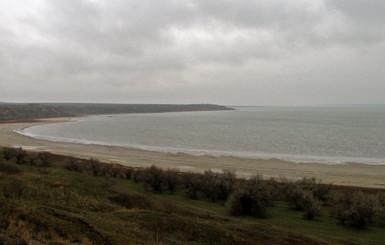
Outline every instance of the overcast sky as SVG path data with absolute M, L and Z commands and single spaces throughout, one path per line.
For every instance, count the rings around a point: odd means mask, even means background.
M 385 103 L 385 0 L 265 0 L 254 1 L 204 0 L 155 0 L 151 1 L 109 0 L 56 0 L 0 0 L 0 101 L 15 102 L 77 102 L 142 103 L 212 103 L 228 105 L 296 105 Z

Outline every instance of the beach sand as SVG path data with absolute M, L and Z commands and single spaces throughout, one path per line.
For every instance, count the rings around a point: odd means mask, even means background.
M 260 174 L 266 177 L 285 177 L 290 178 L 315 177 L 325 183 L 331 183 L 339 185 L 356 186 L 378 188 L 385 188 L 385 165 L 372 165 L 352 163 L 330 165 L 315 163 L 297 163 L 289 162 L 277 159 L 252 159 L 224 156 L 215 157 L 207 155 L 197 156 L 181 153 L 167 153 L 141 150 L 129 148 L 81 144 L 57 142 L 36 139 L 15 133 L 13 130 L 27 127 L 43 123 L 53 123 L 57 121 L 62 121 L 67 119 L 57 119 L 45 121 L 22 123 L 4 123 L 0 124 L 0 146 L 21 146 L 27 150 L 38 151 L 48 151 L 59 154 L 68 155 L 84 158 L 94 158 L 102 161 L 116 163 L 123 165 L 137 167 L 145 167 L 154 164 L 163 168 L 177 168 L 183 171 L 202 172 L 207 169 L 218 171 L 222 169 L 235 169 L 238 177 L 249 177 L 253 175 Z

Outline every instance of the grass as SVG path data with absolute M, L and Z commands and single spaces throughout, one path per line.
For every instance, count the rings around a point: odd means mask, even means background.
M 349 228 L 336 224 L 336 220 L 329 216 L 333 207 L 322 207 L 321 216 L 314 221 L 302 220 L 303 213 L 295 210 L 287 202 L 277 202 L 276 206 L 268 209 L 268 217 L 263 219 L 246 216 L 230 216 L 226 202 L 210 202 L 202 193 L 198 193 L 198 200 L 189 199 L 183 190 L 179 189 L 173 194 L 156 194 L 141 183 L 135 183 L 131 180 L 112 178 L 97 177 L 70 171 L 64 168 L 65 158 L 54 159 L 53 166 L 45 168 L 23 164 L 17 165 L 13 159 L 8 161 L 0 159 L 0 243 L 19 244 L 37 244 L 53 242 L 57 244 L 200 244 L 383 244 L 385 240 L 384 227 L 371 225 L 364 230 Z

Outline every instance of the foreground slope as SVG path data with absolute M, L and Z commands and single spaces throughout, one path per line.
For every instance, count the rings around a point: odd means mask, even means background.
M 0 159 L 0 243 L 19 244 L 150 244 L 321 244 L 381 244 L 385 239 L 383 223 L 379 222 L 362 230 L 337 225 L 335 220 L 330 218 L 329 211 L 332 207 L 323 207 L 321 216 L 315 220 L 303 220 L 301 212 L 293 210 L 289 203 L 279 202 L 268 209 L 269 214 L 264 218 L 257 218 L 250 216 L 230 216 L 228 210 L 229 202 L 210 200 L 200 191 L 194 199 L 188 198 L 188 193 L 181 187 L 171 195 L 165 190 L 155 193 L 149 184 L 144 185 L 134 173 L 142 171 L 115 165 L 104 164 L 94 160 L 82 160 L 43 153 L 25 153 L 22 158 L 14 157 L 8 160 Z

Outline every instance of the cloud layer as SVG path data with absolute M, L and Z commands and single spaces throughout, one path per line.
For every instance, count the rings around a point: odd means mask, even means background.
M 385 103 L 385 72 L 382 65 L 385 54 L 385 23 L 384 14 L 385 4 L 383 0 L 360 1 L 356 0 L 346 1 L 321 0 L 217 1 L 210 0 L 182 1 L 169 0 L 161 1 L 94 0 L 82 1 L 75 0 L 57 1 L 40 0 L 26 1 L 4 1 L 0 5 L 0 101 L 26 102 L 51 101 L 144 103 L 215 103 L 233 105 L 299 105 L 339 103 Z

